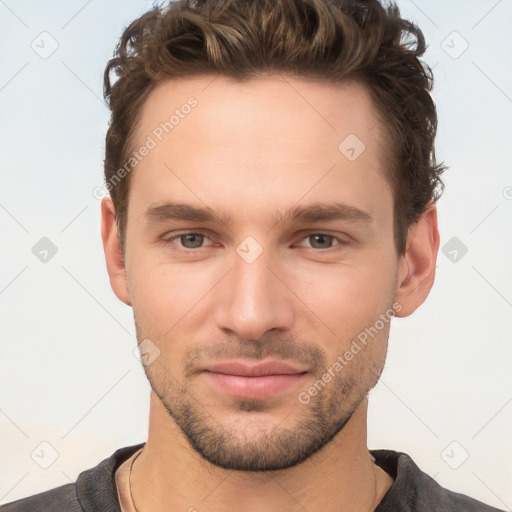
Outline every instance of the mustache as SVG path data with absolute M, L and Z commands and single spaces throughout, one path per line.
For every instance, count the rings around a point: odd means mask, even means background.
M 327 356 L 324 350 L 314 343 L 297 339 L 296 337 L 289 336 L 285 337 L 272 334 L 267 334 L 257 340 L 247 340 L 234 336 L 225 340 L 199 344 L 191 346 L 186 350 L 185 362 L 185 377 L 191 376 L 198 372 L 198 368 L 206 363 L 210 364 L 224 359 L 244 359 L 256 361 L 268 358 L 299 363 L 310 368 L 312 372 L 322 371 L 327 365 Z

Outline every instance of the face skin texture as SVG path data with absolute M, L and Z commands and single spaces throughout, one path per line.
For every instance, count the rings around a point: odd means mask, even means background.
M 132 472 L 132 492 L 138 510 L 266 510 L 373 510 L 392 483 L 392 478 L 374 464 L 366 446 L 367 395 L 383 371 L 390 322 L 377 322 L 395 306 L 395 316 L 408 316 L 425 301 L 433 283 L 439 240 L 435 205 L 431 205 L 410 230 L 406 254 L 398 258 L 394 244 L 392 190 L 384 177 L 387 161 L 381 145 L 383 128 L 366 88 L 357 83 L 335 86 L 276 74 L 242 83 L 225 78 L 208 76 L 161 82 L 145 102 L 134 146 L 139 149 L 156 128 L 192 97 L 198 101 L 137 165 L 131 174 L 125 256 L 123 263 L 111 199 L 102 201 L 102 235 L 111 285 L 118 298 L 133 308 L 138 342 L 149 341 L 154 360 L 143 366 L 151 386 L 149 439 Z M 204 366 L 237 359 L 251 364 L 272 360 L 285 361 L 303 374 L 285 389 L 265 398 L 235 397 L 214 385 Z M 156 208 L 170 202 L 214 211 L 221 219 L 168 219 Z M 337 371 L 332 367 L 365 329 L 378 325 L 378 332 Z M 337 147 L 352 133 L 366 146 L 352 162 Z M 350 215 L 357 209 L 367 215 L 322 218 L 322 207 L 343 203 Z M 331 367 L 331 379 L 305 403 L 299 400 Z M 294 219 L 290 212 L 317 205 L 313 212 Z

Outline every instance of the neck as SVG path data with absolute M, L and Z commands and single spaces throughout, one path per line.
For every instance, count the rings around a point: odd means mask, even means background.
M 393 482 L 392 478 L 374 464 L 366 445 L 367 399 L 363 400 L 341 432 L 327 445 L 302 463 L 289 469 L 264 472 L 232 471 L 217 467 L 206 461 L 195 452 L 153 392 L 151 392 L 149 438 L 143 451 L 134 465 L 131 481 L 133 498 L 138 512 L 146 512 L 152 510 L 207 510 L 213 512 L 225 512 L 240 509 L 249 512 L 264 510 L 270 512 L 286 510 L 293 511 L 313 510 L 336 511 L 342 510 L 373 511 Z

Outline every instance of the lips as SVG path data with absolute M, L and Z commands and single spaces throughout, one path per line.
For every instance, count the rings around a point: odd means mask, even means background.
M 293 366 L 284 362 L 275 360 L 267 361 L 255 364 L 250 364 L 239 360 L 215 364 L 210 365 L 204 368 L 207 371 L 230 375 L 235 375 L 248 377 L 252 377 L 272 375 L 289 375 L 303 373 L 305 370 Z
M 202 374 L 212 387 L 216 390 L 234 397 L 250 399 L 265 399 L 288 391 L 302 382 L 308 372 L 303 369 L 280 361 L 273 360 L 252 364 L 238 360 L 209 365 L 203 369 Z

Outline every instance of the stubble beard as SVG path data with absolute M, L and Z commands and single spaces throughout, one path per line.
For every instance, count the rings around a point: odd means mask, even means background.
M 281 418 L 264 414 L 272 409 L 265 400 L 233 399 L 233 411 L 238 413 L 240 420 L 233 424 L 222 423 L 222 419 L 215 417 L 201 401 L 201 396 L 194 396 L 188 385 L 179 384 L 166 368 L 162 356 L 157 365 L 144 368 L 151 387 L 192 448 L 204 459 L 216 466 L 231 470 L 257 472 L 287 469 L 303 462 L 327 445 L 347 424 L 359 405 L 378 381 L 384 366 L 385 353 L 383 359 L 375 363 L 363 356 L 360 362 L 344 369 L 306 404 L 300 403 L 294 394 L 287 413 Z M 294 413 L 297 417 L 292 428 L 281 425 Z M 307 382 L 309 386 L 322 376 L 323 371 Z

